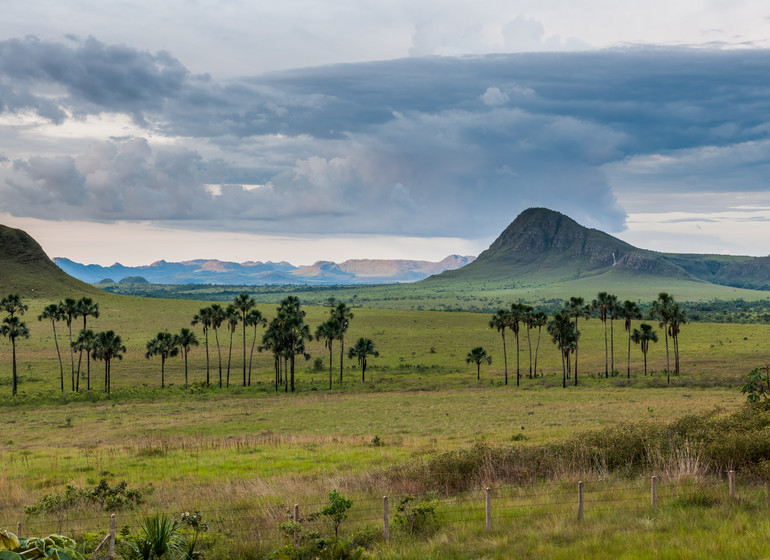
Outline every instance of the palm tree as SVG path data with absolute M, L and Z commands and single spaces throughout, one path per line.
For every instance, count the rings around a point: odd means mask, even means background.
M 260 311 L 256 309 L 251 309 L 245 316 L 244 325 L 253 326 L 254 328 L 254 336 L 252 342 L 249 360 L 248 375 L 248 386 L 251 386 L 251 378 L 253 357 L 257 336 L 257 327 L 261 326 L 264 327 L 268 324 Z
M 679 352 L 678 337 L 681 330 L 681 325 L 685 324 L 687 321 L 686 313 L 681 309 L 679 304 L 673 304 L 670 309 L 669 314 L 669 335 L 671 336 L 674 349 L 675 361 L 675 375 L 679 375 L 680 371 Z
M 467 364 L 474 363 L 477 365 L 477 381 L 480 380 L 480 367 L 481 363 L 485 362 L 488 364 L 492 364 L 492 356 L 487 354 L 486 350 L 482 347 L 475 347 L 467 354 L 465 360 Z
M 87 330 L 87 321 L 88 317 L 98 318 L 100 315 L 98 303 L 93 302 L 92 298 L 88 297 L 82 297 L 76 304 L 76 315 L 83 318 L 83 330 Z M 79 353 L 79 357 L 76 376 L 77 381 L 76 384 L 76 390 L 79 390 L 80 370 L 81 367 L 83 350 L 81 349 Z
M 60 377 L 61 391 L 64 392 L 63 364 L 58 343 L 58 339 L 56 331 L 56 322 L 63 319 L 63 315 L 60 306 L 57 304 L 49 304 L 43 309 L 42 313 L 37 317 L 40 322 L 44 319 L 50 319 L 52 325 L 55 345 L 60 368 Z
M 647 354 L 650 342 L 654 343 L 658 341 L 658 337 L 652 326 L 646 323 L 642 323 L 639 329 L 634 329 L 631 338 L 635 344 L 641 344 L 641 350 L 644 357 L 644 369 L 645 377 L 647 374 Z
M 208 333 L 212 323 L 212 311 L 210 307 L 200 309 L 199 313 L 194 315 L 191 324 L 193 326 L 200 324 L 202 325 L 205 341 L 206 365 L 206 385 L 210 387 L 210 361 L 209 354 Z
M 29 338 L 30 334 L 26 324 L 16 316 L 12 315 L 3 319 L 2 325 L 0 325 L 0 334 L 10 340 L 12 345 L 12 395 L 16 397 L 18 384 L 16 353 L 16 340 L 20 338 Z
M 670 321 L 671 308 L 674 303 L 673 297 L 665 292 L 660 292 L 657 299 L 652 303 L 650 311 L 650 317 L 659 319 L 659 325 L 664 331 L 666 349 L 667 377 L 667 382 L 670 383 L 670 364 L 669 357 L 668 334 L 668 325 Z
M 311 356 L 305 352 L 305 342 L 312 339 L 309 326 L 304 323 L 305 311 L 301 309 L 300 299 L 295 296 L 288 296 L 282 300 L 278 309 L 277 324 L 280 330 L 280 337 L 283 342 L 282 347 L 289 360 L 290 370 L 289 384 L 291 391 L 295 392 L 295 359 L 297 354 L 302 354 L 307 360 Z
M 591 307 L 585 303 L 584 298 L 572 296 L 563 306 L 568 310 L 570 316 L 574 318 L 575 342 L 575 347 L 574 352 L 575 356 L 574 361 L 574 385 L 578 386 L 578 345 L 577 341 L 578 337 L 578 319 L 582 317 L 589 319 L 591 315 Z
M 542 311 L 538 311 L 531 314 L 530 321 L 532 328 L 538 328 L 538 337 L 535 350 L 534 363 L 534 374 L 537 375 L 537 365 L 540 341 L 541 339 L 541 333 L 542 327 L 547 325 L 548 317 L 546 313 Z
M 222 369 L 221 350 L 218 335 L 218 330 L 227 317 L 226 312 L 219 304 L 212 304 L 210 307 L 210 315 L 211 327 L 214 331 L 217 348 L 218 358 L 219 384 L 219 388 L 221 389 L 223 384 L 222 375 Z
M 500 309 L 494 314 L 493 314 L 489 322 L 489 327 L 495 329 L 501 333 L 504 356 L 504 363 L 505 385 L 508 384 L 507 359 L 505 336 L 505 330 L 508 328 L 510 320 L 510 313 L 504 309 Z M 531 353 L 530 351 L 530 378 L 531 376 Z
M 176 344 L 175 337 L 167 332 L 159 332 L 156 336 L 147 342 L 145 357 L 148 359 L 156 355 L 161 357 L 161 387 L 165 389 L 165 362 L 168 357 L 172 357 L 178 355 L 179 349 Z
M 628 335 L 628 351 L 627 374 L 627 378 L 630 379 L 631 342 L 632 332 L 631 328 L 632 320 L 638 319 L 642 319 L 643 315 L 638 304 L 630 300 L 626 300 L 618 307 L 618 316 L 624 320 L 624 328 Z
M 225 314 L 230 335 L 229 340 L 229 348 L 227 366 L 226 387 L 229 388 L 230 372 L 233 336 L 241 317 L 236 307 L 231 304 L 225 310 Z M 244 366 L 244 383 L 245 381 L 245 364 Z M 245 356 L 245 346 L 244 348 L 244 358 Z
M 69 343 L 71 358 L 71 371 L 72 389 L 74 392 L 75 386 L 75 376 L 74 353 L 72 331 L 72 320 L 78 316 L 78 310 L 77 301 L 73 298 L 65 298 L 63 302 L 60 302 L 60 308 L 68 329 L 69 335 Z
M 605 352 L 605 377 L 609 377 L 609 353 L 607 333 L 607 320 L 610 315 L 614 305 L 617 300 L 616 296 L 609 294 L 606 292 L 601 292 L 596 296 L 598 297 L 591 302 L 591 310 L 597 312 L 599 320 L 604 324 Z M 613 372 L 614 370 L 614 363 L 613 365 Z
M 328 348 L 330 357 L 329 370 L 329 390 L 332 390 L 332 375 L 333 343 L 340 335 L 338 322 L 332 319 L 330 319 L 320 324 L 317 328 L 314 335 L 317 341 L 323 340 L 325 348 Z
M 23 315 L 28 310 L 28 306 L 22 302 L 19 294 L 10 294 L 0 299 L 0 308 L 7 313 L 10 318 L 16 317 L 16 314 Z
M 185 388 L 188 388 L 188 356 L 189 352 L 193 346 L 198 346 L 199 342 L 194 332 L 187 328 L 182 328 L 179 334 L 175 335 L 174 340 L 174 345 L 182 350 L 184 359 L 185 375 Z
M 258 349 L 259 351 L 268 350 L 273 352 L 274 357 L 275 379 L 275 388 L 277 392 L 281 382 L 280 375 L 280 362 L 283 349 L 283 343 L 281 339 L 279 320 L 276 316 L 267 327 L 263 335 L 262 344 Z
M 553 342 L 557 345 L 561 353 L 563 369 L 563 388 L 566 388 L 567 370 L 570 357 L 570 352 L 575 348 L 576 340 L 574 326 L 571 320 L 571 316 L 568 310 L 563 309 L 556 314 L 552 320 L 548 322 L 547 329 L 552 338 Z
M 519 337 L 520 325 L 532 308 L 521 303 L 513 303 L 511 306 L 508 317 L 509 328 L 513 331 L 516 341 L 516 360 L 517 386 L 520 386 L 520 368 Z
M 93 350 L 95 342 L 95 333 L 90 329 L 82 329 L 80 332 L 76 340 L 72 343 L 74 349 L 79 351 L 82 354 L 85 350 L 87 358 L 87 389 L 90 390 L 90 352 Z M 76 391 L 79 391 L 80 375 L 80 369 L 78 368 Z
M 375 349 L 373 341 L 370 339 L 361 337 L 358 340 L 355 345 L 348 350 L 348 356 L 351 360 L 353 357 L 357 358 L 358 363 L 362 368 L 362 382 L 365 382 L 365 372 L 367 365 L 367 356 L 378 357 L 380 353 Z
M 107 330 L 109 331 L 97 333 L 95 337 L 95 342 L 93 352 L 93 358 L 105 361 L 105 390 L 109 398 L 111 391 L 111 363 L 114 358 L 121 359 L 126 351 L 126 347 L 122 343 L 121 337 L 111 330 Z
M 256 306 L 256 302 L 255 298 L 246 293 L 242 293 L 234 298 L 233 303 L 234 307 L 239 310 L 241 314 L 241 318 L 243 334 L 243 386 L 247 386 L 246 371 L 246 341 L 247 313 Z
M 333 298 L 329 298 L 328 303 L 331 307 L 331 318 L 338 322 L 339 328 L 340 354 L 340 382 L 342 382 L 343 373 L 344 343 L 344 337 L 350 322 L 354 317 L 352 310 L 349 306 L 341 302 L 337 303 Z

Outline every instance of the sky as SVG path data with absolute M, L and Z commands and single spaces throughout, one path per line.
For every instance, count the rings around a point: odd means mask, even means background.
M 285 260 L 297 265 L 360 258 L 439 260 L 450 254 L 478 255 L 522 210 L 534 206 L 552 208 L 643 248 L 672 252 L 770 255 L 770 5 L 752 0 L 711 1 L 503 0 L 339 0 L 278 2 L 179 0 L 163 1 L 32 0 L 5 5 L 0 25 L 0 222 L 33 234 L 50 257 L 66 257 L 82 263 L 135 265 L 202 258 L 241 261 Z

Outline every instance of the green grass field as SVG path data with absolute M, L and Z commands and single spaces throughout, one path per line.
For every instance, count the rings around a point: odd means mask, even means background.
M 384 475 L 390 468 L 482 442 L 493 445 L 535 445 L 557 443 L 587 430 L 611 430 L 631 421 L 666 422 L 684 415 L 719 410 L 722 416 L 741 407 L 746 398 L 738 391 L 748 371 L 768 360 L 769 325 L 687 323 L 681 333 L 682 375 L 666 387 L 664 341 L 652 347 L 649 357 L 650 376 L 643 376 L 640 350 L 632 345 L 632 379 L 626 380 L 627 338 L 621 322 L 614 325 L 616 378 L 604 379 L 604 328 L 598 320 L 581 321 L 580 385 L 562 389 L 561 357 L 543 331 L 536 378 L 530 379 L 526 329 L 520 341 L 521 386 L 516 386 L 515 338 L 507 332 L 509 385 L 503 385 L 502 341 L 484 313 L 355 308 L 346 346 L 361 336 L 373 338 L 381 356 L 370 361 L 365 384 L 355 363 L 346 359 L 343 384 L 338 382 L 338 346 L 334 347 L 334 389 L 328 392 L 328 351 L 317 341 L 307 347 L 311 355 L 323 359 L 323 371 L 313 371 L 313 360 L 298 362 L 297 394 L 274 393 L 271 355 L 255 354 L 252 388 L 240 387 L 242 364 L 241 330 L 233 337 L 230 389 L 184 389 L 181 357 L 167 364 L 168 389 L 160 390 L 160 360 L 144 358 L 145 343 L 160 330 L 179 331 L 205 303 L 197 301 L 126 298 L 106 294 L 99 298 L 101 317 L 88 323 L 95 330 L 115 329 L 129 348 L 124 359 L 113 364 L 113 400 L 100 397 L 102 363 L 92 364 L 93 396 L 59 398 L 59 372 L 50 323 L 36 320 L 47 300 L 28 300 L 31 338 L 18 343 L 21 398 L 10 400 L 10 344 L 0 340 L 0 389 L 9 396 L 2 400 L 0 455 L 0 527 L 14 527 L 19 520 L 31 531 L 68 530 L 77 535 L 106 528 L 107 513 L 92 510 L 27 518 L 22 509 L 70 484 L 89 488 L 105 476 L 112 482 L 123 480 L 145 492 L 146 502 L 136 511 L 119 513 L 121 522 L 136 528 L 141 514 L 199 509 L 213 521 L 211 552 L 213 558 L 254 557 L 281 545 L 277 525 L 293 502 L 319 510 L 329 489 L 340 488 L 357 502 L 349 528 L 376 524 L 379 499 L 404 491 Z M 429 539 L 396 538 L 387 545 L 376 540 L 368 546 L 374 558 L 420 558 L 595 557 L 605 552 L 612 557 L 644 558 L 643 550 L 655 550 L 666 558 L 727 557 L 760 557 L 768 551 L 753 541 L 767 528 L 750 520 L 768 504 L 763 488 L 745 489 L 745 499 L 736 505 L 718 497 L 703 506 L 678 507 L 675 500 L 656 512 L 620 505 L 604 512 L 595 507 L 581 526 L 574 523 L 572 506 L 544 515 L 500 520 L 489 535 L 480 523 L 463 521 L 463 500 L 478 500 L 469 496 L 442 497 L 442 528 Z M 482 367 L 480 382 L 464 355 L 481 344 L 493 355 L 493 365 Z M 644 504 L 644 480 L 617 479 L 624 496 Z M 205 354 L 202 345 L 191 353 L 190 379 L 199 383 L 205 376 Z M 542 493 L 557 493 L 573 487 L 575 473 L 566 468 L 564 480 L 543 481 Z M 711 474 L 681 492 L 708 492 L 723 483 Z M 314 330 L 328 312 L 324 307 L 308 307 L 307 321 Z M 224 330 L 219 333 L 225 365 L 229 339 Z M 58 324 L 60 346 L 66 347 L 66 326 Z M 216 378 L 216 350 L 211 336 L 212 376 Z M 244 533 L 253 537 L 247 546 L 234 538 Z M 66 383 L 69 389 L 69 356 L 64 354 Z M 533 489 L 500 488 L 495 491 L 525 493 Z M 601 471 L 591 471 L 592 483 L 600 483 Z M 269 319 L 275 306 L 259 306 Z

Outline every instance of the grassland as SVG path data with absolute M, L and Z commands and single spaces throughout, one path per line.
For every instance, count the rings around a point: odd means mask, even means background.
M 597 319 L 581 323 L 580 386 L 561 389 L 561 361 L 555 348 L 543 331 L 536 378 L 529 379 L 529 357 L 525 330 L 520 343 L 521 386 L 516 387 L 515 339 L 507 336 L 509 384 L 503 385 L 502 340 L 489 326 L 487 313 L 355 308 L 347 342 L 362 336 L 373 338 L 381 356 L 371 361 L 364 384 L 356 365 L 346 360 L 343 383 L 338 383 L 338 350 L 334 349 L 334 390 L 328 391 L 328 351 L 316 341 L 307 348 L 313 357 L 323 358 L 323 371 L 314 371 L 312 360 L 300 364 L 297 395 L 273 392 L 272 356 L 256 354 L 252 387 L 239 387 L 242 368 L 240 330 L 234 333 L 230 389 L 182 389 L 182 359 L 174 359 L 166 369 L 171 388 L 160 390 L 160 362 L 144 358 L 144 343 L 160 330 L 179 331 L 204 304 L 198 301 L 127 298 L 105 294 L 98 298 L 102 315 L 88 324 L 96 330 L 115 329 L 129 348 L 124 359 L 113 364 L 114 399 L 107 401 L 97 393 L 78 399 L 58 397 L 58 367 L 50 323 L 35 320 L 48 299 L 28 300 L 31 338 L 18 344 L 22 398 L 2 400 L 0 455 L 0 526 L 12 527 L 21 519 L 30 531 L 71 530 L 76 534 L 105 529 L 105 513 L 92 511 L 26 518 L 22 508 L 70 484 L 87 488 L 103 477 L 142 489 L 148 501 L 135 512 L 120 513 L 121 521 L 135 527 L 142 513 L 200 509 L 213 521 L 219 544 L 211 545 L 215 557 L 258 554 L 281 544 L 275 528 L 293 502 L 317 510 L 330 488 L 341 488 L 357 501 L 351 526 L 375 518 L 380 497 L 405 491 L 382 473 L 393 467 L 482 442 L 493 445 L 537 445 L 559 442 L 584 431 L 610 429 L 630 421 L 664 422 L 690 413 L 737 410 L 745 399 L 737 389 L 748 370 L 767 360 L 770 325 L 687 324 L 681 332 L 682 374 L 665 387 L 663 341 L 651 348 L 648 378 L 642 374 L 640 350 L 632 346 L 632 379 L 625 379 L 627 339 L 620 323 L 615 325 L 615 366 L 622 374 L 604 380 L 604 329 Z M 539 516 L 504 519 L 488 535 L 480 523 L 463 521 L 464 500 L 478 501 L 477 496 L 456 496 L 441 504 L 445 523 L 435 536 L 420 542 L 400 537 L 388 545 L 375 541 L 369 548 L 377 558 L 594 557 L 601 551 L 621 558 L 629 548 L 657 550 L 663 557 L 736 556 L 741 549 L 750 557 L 761 557 L 765 550 L 751 543 L 766 526 L 748 521 L 768 503 L 762 488 L 746 490 L 744 501 L 732 505 L 719 496 L 703 507 L 678 507 L 675 500 L 657 512 L 619 506 L 610 511 L 593 510 L 581 526 L 575 525 L 572 507 Z M 484 345 L 493 356 L 493 365 L 482 367 L 481 381 L 464 359 L 470 347 Z M 617 493 L 644 504 L 644 481 L 617 479 Z M 10 344 L 0 341 L 1 390 L 10 394 Z M 190 355 L 191 380 L 205 379 L 205 352 L 201 346 Z M 575 472 L 566 479 L 547 483 L 538 490 L 548 495 L 573 487 Z M 708 477 L 681 492 L 708 492 L 722 482 Z M 314 328 L 328 312 L 324 307 L 308 307 L 307 321 Z M 225 544 L 240 534 L 252 535 L 252 544 L 240 548 Z M 92 364 L 92 384 L 99 388 L 101 364 Z M 212 375 L 216 377 L 216 351 L 211 337 Z M 220 337 L 226 365 L 228 340 L 223 330 Z M 534 488 L 497 489 L 502 492 L 534 492 Z M 594 470 L 592 481 L 614 476 Z M 261 305 L 262 312 L 270 318 L 273 306 Z M 60 344 L 64 346 L 65 326 L 59 325 Z M 676 552 L 685 545 L 692 553 Z

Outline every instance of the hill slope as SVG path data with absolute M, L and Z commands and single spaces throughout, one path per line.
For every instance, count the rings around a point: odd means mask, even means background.
M 592 278 L 613 284 L 656 279 L 682 282 L 709 283 L 726 286 L 764 290 L 770 290 L 770 257 L 752 257 L 716 255 L 670 254 L 640 249 L 601 231 L 584 227 L 561 213 L 542 208 L 532 208 L 522 212 L 490 246 L 473 262 L 462 268 L 431 277 L 430 281 L 514 281 L 531 285 L 539 285 L 582 280 Z
M 24 231 L 0 225 L 0 294 L 16 293 L 26 298 L 50 297 L 59 298 L 63 297 L 101 294 L 101 291 L 68 275 L 51 261 L 36 241 Z

